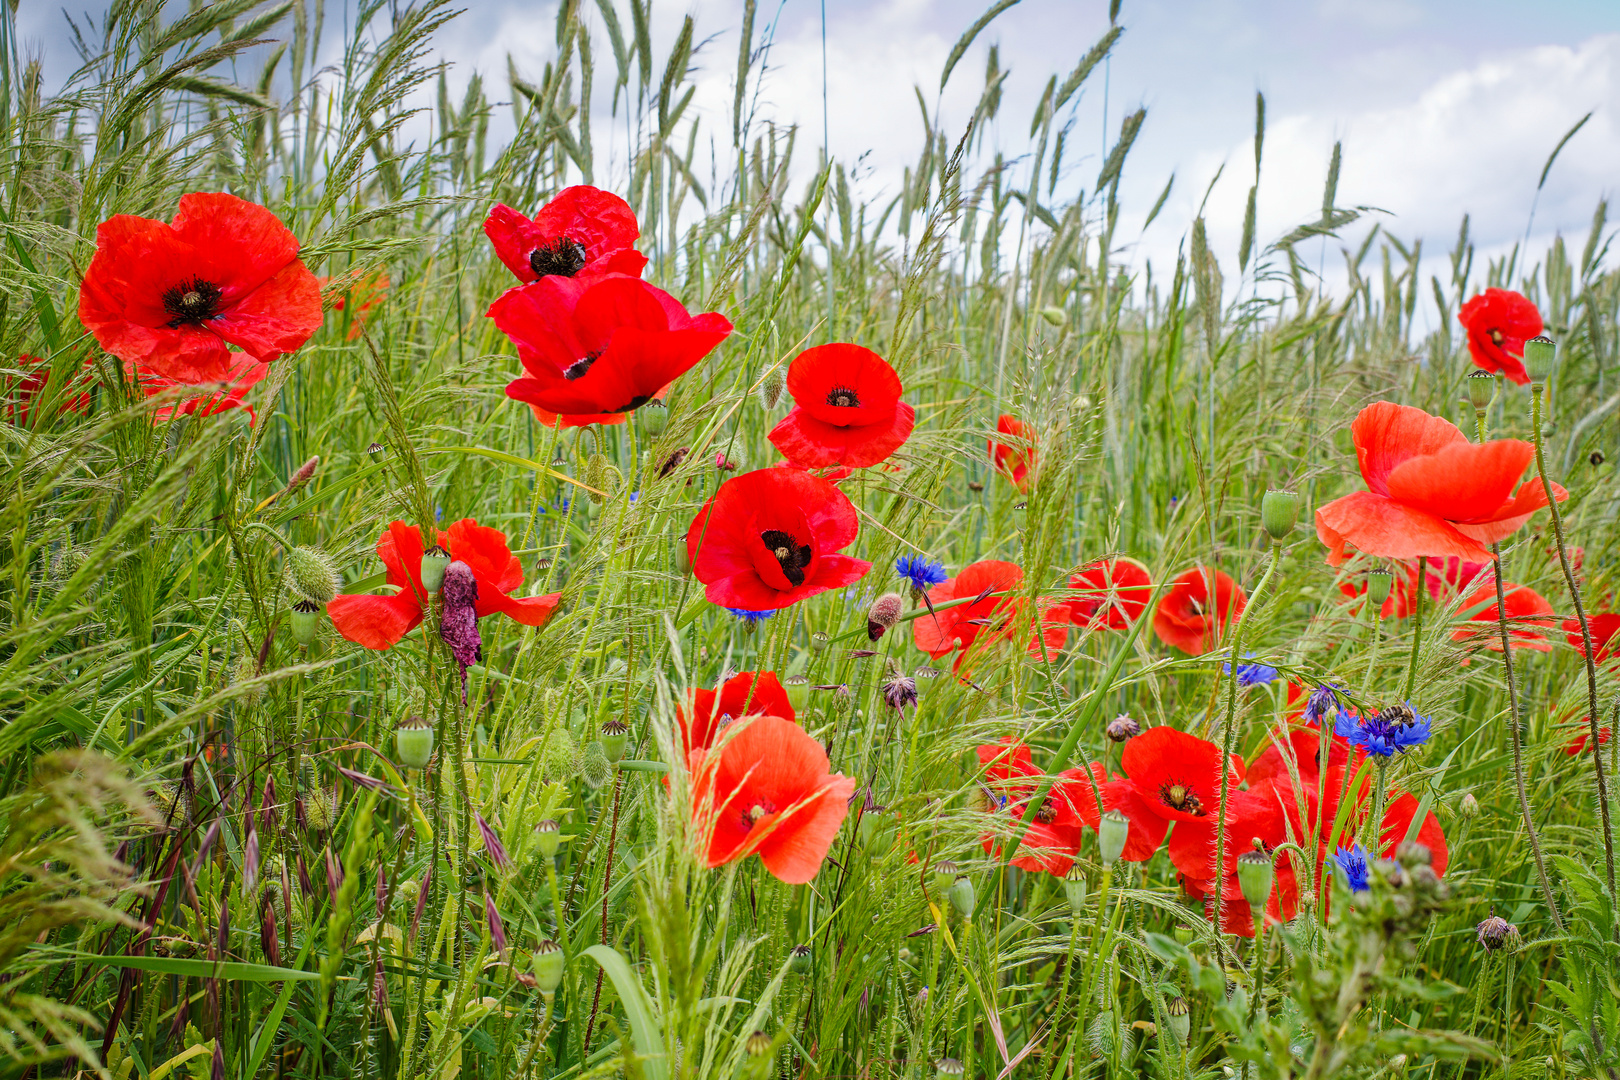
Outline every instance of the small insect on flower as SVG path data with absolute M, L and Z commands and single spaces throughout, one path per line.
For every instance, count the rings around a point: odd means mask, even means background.
M 1431 734 L 1430 720 L 1415 712 L 1409 704 L 1401 703 L 1382 710 L 1369 717 L 1353 716 L 1345 712 L 1339 714 L 1335 727 L 1335 733 L 1374 756 L 1387 757 L 1427 742 Z

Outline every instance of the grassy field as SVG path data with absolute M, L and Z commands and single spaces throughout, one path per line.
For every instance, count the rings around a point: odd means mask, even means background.
M 1620 952 L 1610 816 L 1619 742 L 1590 737 L 1620 720 L 1620 687 L 1601 643 L 1620 565 L 1612 490 L 1620 291 L 1601 202 L 1588 235 L 1478 266 L 1464 217 L 1446 278 L 1421 279 L 1420 247 L 1337 205 L 1334 160 L 1318 220 L 1214 252 L 1195 221 L 1176 264 L 1141 273 L 1120 263 L 1116 194 L 1142 114 L 1132 114 L 1082 202 L 1053 203 L 1066 104 L 1100 72 L 1116 30 L 1055 75 L 1016 167 L 977 149 L 1001 98 L 994 74 L 967 130 L 924 130 L 903 189 L 878 205 L 855 200 L 845 166 L 752 114 L 758 71 L 742 53 L 729 132 L 690 117 L 693 23 L 655 52 L 646 0 L 561 6 L 554 63 L 451 99 L 431 43 L 451 5 L 366 3 L 344 20 L 305 0 L 174 6 L 128 0 L 79 30 L 85 64 L 57 93 L 4 29 L 0 355 L 6 381 L 0 547 L 0 1075 L 141 1077 L 767 1077 L 1620 1076 Z M 626 423 L 554 428 L 504 390 L 524 369 L 487 309 L 518 283 L 482 231 L 495 203 L 531 216 L 563 187 L 609 188 L 635 211 L 647 281 L 735 329 Z M 264 207 L 289 228 L 321 290 L 320 327 L 238 393 L 137 379 L 79 314 L 101 224 L 119 213 L 169 222 L 186 193 L 224 191 Z M 720 487 L 783 460 L 768 435 L 795 405 L 783 382 L 802 350 L 833 341 L 875 349 L 899 375 L 916 427 L 886 461 L 839 479 L 867 573 L 755 619 L 728 612 L 686 537 Z M 1536 441 L 1514 459 L 1534 500 L 1545 478 L 1569 495 L 1499 538 L 1506 600 L 1451 547 L 1330 563 L 1313 515 L 1364 487 L 1350 424 L 1377 400 L 1424 409 L 1467 435 Z M 558 597 L 548 618 L 478 618 L 479 656 L 454 652 L 452 580 L 392 648 L 365 648 L 337 631 L 329 593 L 388 595 L 377 543 L 393 521 L 431 531 L 466 518 L 501 530 L 523 573 L 513 598 Z M 760 773 L 832 769 L 814 811 L 832 833 L 778 858 L 715 858 L 706 806 L 734 754 Z M 1488 286 L 1521 292 L 1559 348 L 1544 388 L 1480 378 L 1458 312 Z M 795 716 L 726 725 L 703 754 L 682 745 L 694 697 L 739 672 L 776 672 Z M 1298 719 L 1317 687 L 1335 687 L 1352 736 L 1407 702 L 1433 733 L 1400 754 L 1315 759 L 1332 734 Z M 1094 621 L 1081 571 L 1117 554 L 1146 568 L 1152 591 Z M 1258 826 L 1236 811 L 1283 790 L 1310 797 L 1245 867 Z M 591 121 L 607 96 L 635 155 L 630 175 L 608 176 Z M 950 581 L 925 600 L 895 569 L 898 558 L 937 562 Z M 1373 852 L 1366 887 L 1355 892 L 1335 853 L 1359 839 Z M 1313 270 L 1343 236 L 1347 288 L 1325 291 Z M 1396 575 L 1388 610 L 1356 598 L 1385 567 Z M 1218 571 L 1244 589 L 1247 607 L 1200 595 Z M 710 138 L 734 155 L 716 180 L 695 163 Z M 1156 796 L 1171 838 L 1137 850 Z M 991 559 L 1022 573 L 984 585 L 963 569 Z M 1132 782 L 1098 790 L 1071 771 L 1095 765 Z M 1256 938 L 1246 884 L 1278 914 Z M 504 109 L 517 135 L 494 146 L 489 123 Z M 1211 921 L 1216 866 L 1228 934 Z M 124 275 L 159 271 L 102 253 Z

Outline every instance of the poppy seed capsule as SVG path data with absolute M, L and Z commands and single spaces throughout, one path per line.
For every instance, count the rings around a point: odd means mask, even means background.
M 1516 926 L 1500 916 L 1493 915 L 1477 925 L 1477 939 L 1479 944 L 1489 952 L 1499 951 L 1505 948 L 1515 952 L 1523 942 Z
M 1263 528 L 1274 541 L 1280 541 L 1286 538 L 1296 526 L 1300 510 L 1301 500 L 1298 493 L 1273 489 L 1266 491 L 1262 498 L 1261 509 L 1261 516 Z
M 1177 1042 L 1185 1044 L 1190 1034 L 1190 1008 L 1184 997 L 1178 995 L 1166 1001 L 1166 1026 Z
M 371 442 L 367 448 L 366 452 L 373 462 L 380 462 L 386 455 L 386 448 L 380 442 Z
M 1237 856 L 1237 875 L 1241 893 L 1253 909 L 1263 907 L 1270 895 L 1274 877 L 1274 870 L 1271 858 L 1263 851 L 1256 847 Z
M 958 913 L 965 917 L 971 916 L 975 907 L 975 892 L 971 879 L 965 875 L 959 875 L 948 891 L 949 900 Z
M 1141 730 L 1140 724 L 1130 716 L 1122 714 L 1109 722 L 1105 729 L 1106 736 L 1115 743 L 1123 743 L 1140 734 Z
M 618 720 L 610 720 L 602 723 L 600 741 L 604 752 L 610 762 L 617 763 L 624 755 L 629 727 Z
M 544 939 L 537 944 L 532 953 L 532 970 L 537 984 L 542 993 L 548 996 L 554 994 L 561 981 L 564 970 L 564 957 L 561 947 L 552 939 Z
M 1545 383 L 1555 369 L 1556 353 L 1556 344 L 1552 338 L 1544 335 L 1539 335 L 1526 341 L 1524 345 L 1523 361 L 1525 370 L 1533 383 Z
M 445 570 L 450 564 L 452 560 L 450 553 L 440 545 L 435 544 L 425 550 L 421 562 L 421 578 L 424 589 L 430 594 L 437 594 L 442 586 Z
M 306 599 L 301 599 L 292 605 L 289 621 L 291 633 L 294 640 L 299 646 L 308 646 L 315 641 L 319 633 L 322 608 L 319 604 Z
M 1099 851 L 1101 860 L 1105 866 L 1111 867 L 1121 856 L 1129 835 L 1129 820 L 1117 810 L 1109 810 L 1101 816 L 1098 829 Z
M 418 715 L 411 715 L 400 721 L 396 728 L 395 736 L 396 752 L 401 764 L 408 768 L 415 769 L 425 768 L 432 756 L 436 735 L 434 728 L 427 720 Z
M 939 1060 L 936 1064 L 936 1075 L 943 1080 L 955 1080 L 965 1074 L 964 1064 L 958 1059 L 947 1057 Z
M 641 428 L 649 434 L 654 436 L 661 435 L 667 427 L 669 419 L 669 410 L 663 399 L 655 398 L 647 402 L 634 413 Z
M 1079 919 L 1084 910 L 1089 884 L 1085 875 L 1078 865 L 1072 865 L 1064 879 L 1063 887 L 1072 917 Z
M 1482 412 L 1488 407 L 1495 393 L 1496 387 L 1496 377 L 1491 371 L 1475 370 L 1468 375 L 1466 382 L 1469 402 L 1477 413 Z
M 1393 584 L 1393 575 L 1388 569 L 1375 569 L 1368 572 L 1366 576 L 1367 586 L 1367 596 L 1374 605 L 1380 608 L 1388 600 Z
M 1053 326 L 1063 326 L 1067 320 L 1067 313 L 1063 308 L 1050 306 L 1041 309 L 1040 314 L 1047 323 Z
M 804 709 L 808 703 L 810 687 L 809 678 L 803 674 L 789 676 L 783 680 L 783 685 L 790 703 L 796 712 Z
M 813 966 L 813 958 L 811 945 L 806 944 L 800 944 L 793 947 L 790 953 L 789 967 L 794 973 L 801 974 L 809 973 Z
M 537 847 L 541 855 L 546 858 L 553 858 L 559 849 L 561 840 L 559 823 L 554 819 L 547 818 L 537 823 L 535 827 L 535 839 Z
M 772 1052 L 774 1041 L 770 1035 L 763 1031 L 756 1030 L 748 1038 L 745 1043 L 745 1053 L 752 1058 L 758 1058 L 766 1056 Z
M 945 860 L 935 864 L 933 868 L 937 887 L 941 889 L 948 889 L 959 873 L 959 866 L 953 861 Z
M 867 632 L 870 641 L 877 641 L 891 628 L 897 623 L 903 611 L 904 602 L 899 594 L 890 592 L 882 595 L 873 602 L 868 611 L 867 618 Z
M 811 635 L 811 644 L 813 649 L 818 652 L 825 651 L 830 645 L 831 638 L 826 632 L 818 631 Z

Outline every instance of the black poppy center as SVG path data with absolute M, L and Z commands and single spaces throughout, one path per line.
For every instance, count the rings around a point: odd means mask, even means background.
M 796 587 L 804 583 L 806 569 L 811 561 L 813 550 L 810 545 L 800 545 L 792 535 L 784 531 L 771 529 L 761 532 L 761 540 L 777 561 L 785 577 Z
M 1201 802 L 1196 793 L 1189 787 L 1178 782 L 1167 782 L 1160 787 L 1160 799 L 1166 806 L 1179 811 L 1198 815 L 1202 814 Z
M 217 317 L 222 291 L 216 284 L 198 278 L 172 286 L 163 294 L 163 304 L 171 319 L 166 325 L 170 328 L 177 328 L 183 325 L 199 325 Z
M 853 408 L 860 407 L 859 396 L 855 390 L 847 387 L 837 386 L 830 390 L 826 397 L 827 405 L 844 408 Z
M 1501 330 L 1493 328 L 1487 333 L 1493 344 L 1499 346 L 1503 344 L 1505 337 Z
M 563 373 L 566 380 L 573 381 L 582 378 L 591 368 L 600 356 L 600 352 L 591 353 L 567 367 Z
M 574 277 L 587 265 L 586 249 L 579 241 L 564 237 L 559 237 L 549 243 L 538 247 L 530 253 L 529 264 L 537 279 L 552 276 Z
M 1203 603 L 1197 599 L 1189 599 L 1188 604 L 1189 608 L 1194 615 L 1201 618 L 1205 615 L 1205 609 Z

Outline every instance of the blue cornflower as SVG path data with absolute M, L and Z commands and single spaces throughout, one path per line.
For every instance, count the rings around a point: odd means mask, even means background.
M 743 621 L 747 629 L 752 629 L 760 622 L 774 615 L 776 610 L 753 610 L 738 608 L 726 608 L 727 611 Z
M 1237 670 L 1237 681 L 1240 686 L 1248 687 L 1267 684 L 1278 678 L 1278 670 L 1273 667 L 1258 663 L 1239 663 Z M 1230 662 L 1225 662 L 1223 666 L 1223 673 L 1230 674 L 1232 669 Z
M 1339 702 L 1337 692 L 1331 685 L 1320 684 L 1310 694 L 1303 712 L 1303 720 L 1309 724 L 1320 724 L 1325 716 L 1339 712 Z
M 929 560 L 922 556 L 905 555 L 898 558 L 895 565 L 899 575 L 909 581 L 913 590 L 924 593 L 930 586 L 944 583 L 948 576 L 941 562 Z
M 1371 717 L 1353 716 L 1341 709 L 1335 723 L 1335 733 L 1372 755 L 1387 758 L 1394 754 L 1425 743 L 1431 736 L 1430 720 L 1416 713 L 1408 704 L 1399 704 L 1375 713 Z
M 1358 842 L 1349 848 L 1339 848 L 1333 859 L 1345 876 L 1351 892 L 1363 892 L 1369 889 L 1367 853 Z

